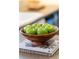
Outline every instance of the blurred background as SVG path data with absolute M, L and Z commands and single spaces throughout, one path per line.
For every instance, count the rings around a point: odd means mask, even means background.
M 55 25 L 59 27 L 59 11 L 58 0 L 19 0 L 19 8 L 20 22 L 20 26 L 22 26 L 26 24 L 37 23 L 35 22 L 42 23 L 47 23 Z

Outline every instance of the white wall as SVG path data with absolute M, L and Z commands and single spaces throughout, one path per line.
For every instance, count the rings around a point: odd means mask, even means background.
M 45 5 L 52 4 L 58 4 L 58 0 L 39 0 L 43 3 L 41 4 L 47 4 Z

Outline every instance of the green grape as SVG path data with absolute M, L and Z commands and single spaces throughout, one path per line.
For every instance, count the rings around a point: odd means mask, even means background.
M 37 34 L 39 35 L 44 34 L 48 34 L 48 31 L 41 27 L 39 29 L 38 27 Z
M 36 30 L 33 28 L 27 28 L 25 32 L 28 34 L 36 34 Z
M 40 27 L 42 25 L 38 23 L 34 23 L 36 24 L 32 24 L 32 27 Z
M 53 26 L 45 26 L 45 29 L 49 32 L 54 32 L 55 30 Z
M 31 27 L 31 25 L 26 25 L 23 29 L 24 33 L 26 30 L 26 29 Z

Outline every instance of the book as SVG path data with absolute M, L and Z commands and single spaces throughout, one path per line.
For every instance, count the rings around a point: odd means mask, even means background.
M 30 41 L 28 40 L 24 40 L 20 42 L 19 47 L 19 51 L 22 52 L 26 53 L 37 54 L 42 55 L 51 56 L 57 51 L 59 47 L 59 43 L 58 40 L 54 40 L 54 41 L 49 40 L 50 45 L 48 46 L 45 45 L 41 47 L 40 46 L 34 47 L 32 46 Z

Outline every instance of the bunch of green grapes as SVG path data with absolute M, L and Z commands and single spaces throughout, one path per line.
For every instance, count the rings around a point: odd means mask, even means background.
M 26 25 L 23 29 L 23 31 L 27 34 L 31 34 L 38 35 L 47 34 L 55 31 L 55 30 L 54 26 L 47 23 L 43 24 L 36 23 L 31 25 Z

